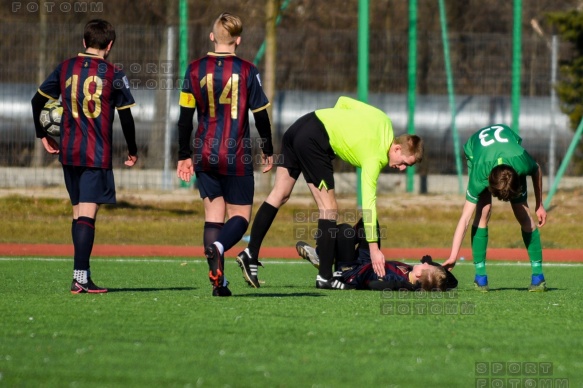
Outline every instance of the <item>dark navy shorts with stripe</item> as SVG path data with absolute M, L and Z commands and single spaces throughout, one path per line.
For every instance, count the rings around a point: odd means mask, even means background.
M 197 182 L 201 198 L 206 198 L 213 199 L 219 197 L 223 197 L 226 203 L 237 205 L 252 205 L 254 193 L 254 179 L 253 175 L 245 176 L 231 176 L 208 172 L 196 172 Z
M 63 165 L 65 183 L 72 205 L 77 205 L 81 202 L 85 203 L 108 204 L 116 204 L 116 195 L 114 177 L 112 169 L 93 168 L 89 167 Z
M 301 172 L 307 183 L 312 183 L 318 188 L 324 186 L 328 189 L 334 189 L 334 181 L 332 161 L 335 157 L 334 152 L 331 147 L 329 137 L 324 126 L 313 111 L 312 112 L 298 119 L 285 133 L 282 139 L 282 151 L 283 163 L 279 166 L 287 168 L 291 177 L 297 180 Z

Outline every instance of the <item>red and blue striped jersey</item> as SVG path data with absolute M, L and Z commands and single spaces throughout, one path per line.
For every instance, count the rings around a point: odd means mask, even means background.
M 196 108 L 198 124 L 194 139 L 194 163 L 196 171 L 214 172 L 222 175 L 243 176 L 253 174 L 252 147 L 249 125 L 249 110 L 256 112 L 269 107 L 269 102 L 262 88 L 258 70 L 253 64 L 238 57 L 234 54 L 208 53 L 206 56 L 192 62 L 187 69 L 180 97 L 180 106 L 188 108 Z
M 63 108 L 63 113 L 61 121 L 60 150 L 59 159 L 63 165 L 81 166 L 112 169 L 112 147 L 114 112 L 115 108 L 120 109 L 130 108 L 135 102 L 131 94 L 128 80 L 123 72 L 99 56 L 79 53 L 77 57 L 71 58 L 61 63 L 57 67 L 39 88 L 38 92 L 48 98 L 57 99 L 61 96 Z
M 369 255 L 360 258 L 350 267 L 342 271 L 340 278 L 344 283 L 354 286 L 359 289 L 366 289 L 371 281 L 382 280 L 388 283 L 392 282 L 409 282 L 409 274 L 413 268 L 411 265 L 396 261 L 385 261 L 385 275 L 381 280 L 376 274 L 373 268 Z

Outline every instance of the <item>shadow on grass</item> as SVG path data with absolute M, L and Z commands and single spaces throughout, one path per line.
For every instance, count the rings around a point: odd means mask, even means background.
M 529 291 L 525 288 L 521 287 L 501 287 L 499 288 L 490 288 L 489 292 L 498 291 Z M 560 288 L 547 288 L 547 291 L 544 292 L 556 291 L 561 290 Z M 528 292 L 531 293 L 545 293 L 543 292 L 537 291 L 539 292 Z M 478 292 L 480 291 L 475 291 Z
M 309 292 L 305 292 L 307 293 L 277 293 L 255 294 L 235 294 L 232 296 L 237 297 L 250 297 L 254 298 L 269 297 L 304 297 L 308 296 L 315 297 L 320 297 L 327 296 L 324 294 L 315 293 Z
M 198 289 L 194 287 L 168 287 L 166 288 L 108 288 L 108 292 L 110 293 L 115 292 L 147 292 L 168 291 L 190 291 Z
M 187 209 L 189 210 L 181 209 L 170 209 L 158 207 L 153 205 L 145 204 L 134 204 L 124 200 L 116 202 L 118 203 L 114 206 L 108 207 L 107 210 L 113 213 L 117 211 L 125 209 L 134 210 L 140 210 L 164 213 L 170 213 L 178 215 L 194 215 L 200 213 L 193 209 Z

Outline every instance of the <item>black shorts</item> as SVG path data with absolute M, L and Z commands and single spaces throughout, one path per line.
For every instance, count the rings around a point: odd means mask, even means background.
M 282 141 L 282 149 L 281 151 L 283 159 L 281 166 L 287 168 L 291 177 L 297 180 L 300 174 L 303 174 L 306 182 L 314 184 L 318 188 L 334 189 L 334 181 L 332 161 L 335 157 L 334 152 L 331 147 L 329 138 L 324 126 L 313 111 L 299 119 L 285 132 Z
M 509 200 L 511 204 L 515 204 L 527 202 L 528 199 L 528 195 L 527 177 L 523 175 L 524 176 L 519 176 L 521 188 L 521 194 L 517 197 Z M 489 188 L 485 188 L 480 195 L 486 194 L 490 195 L 490 198 L 492 198 L 492 195 L 488 189 Z
M 527 180 L 526 176 L 522 175 L 524 176 L 520 176 L 520 183 L 522 188 L 521 193 L 521 195 L 516 198 L 510 200 L 511 203 L 514 204 L 518 203 L 527 202 L 528 197 L 527 194 Z
M 63 170 L 65 183 L 72 205 L 78 205 L 79 203 L 112 204 L 116 204 L 116 195 L 114 177 L 112 169 L 93 168 L 89 167 L 63 165 Z
M 224 175 L 208 172 L 196 172 L 197 184 L 199 189 L 200 195 L 202 199 L 206 198 L 213 199 L 219 197 L 223 197 L 226 203 L 237 205 L 252 205 L 254 193 L 254 178 L 252 175 L 246 176 L 232 176 Z

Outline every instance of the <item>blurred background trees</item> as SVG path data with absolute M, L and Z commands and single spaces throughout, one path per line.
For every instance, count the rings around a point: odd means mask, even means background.
M 178 0 L 106 0 L 102 1 L 84 0 L 5 1 L 0 9 L 1 30 L 0 51 L 4 59 L 0 68 L 1 100 L 29 99 L 40 82 L 60 61 L 82 51 L 82 28 L 90 18 L 105 18 L 115 26 L 118 38 L 109 59 L 124 68 L 138 102 L 135 115 L 142 129 L 148 125 L 147 138 L 139 139 L 141 144 L 148 144 L 142 154 L 143 167 L 159 169 L 163 159 L 162 142 L 166 124 L 163 118 L 173 116 L 177 107 L 174 99 L 168 112 L 165 103 L 168 94 L 159 85 L 173 85 L 172 93 L 177 94 L 182 76 L 178 64 L 178 43 L 173 48 L 174 58 L 168 58 L 170 28 L 179 26 Z M 270 97 L 275 103 L 281 92 L 292 91 L 304 92 L 355 93 L 357 81 L 357 24 L 358 0 L 289 0 L 281 14 L 281 23 L 276 27 L 275 89 Z M 513 0 L 445 0 L 451 60 L 456 95 L 502 97 L 494 103 L 506 104 L 504 98 L 511 94 Z M 535 20 L 547 37 L 555 31 L 560 37 L 559 57 L 561 62 L 558 92 L 563 111 L 569 115 L 573 127 L 578 124 L 583 114 L 581 95 L 583 87 L 583 21 L 580 10 L 583 0 L 522 0 L 522 31 L 521 94 L 530 97 L 548 97 L 551 90 L 551 58 L 548 41 L 533 29 L 531 21 Z M 407 93 L 409 4 L 407 0 L 370 0 L 370 30 L 369 89 L 371 94 L 402 95 Z M 212 21 L 222 12 L 227 11 L 240 15 L 244 23 L 243 42 L 236 54 L 252 62 L 266 38 L 267 5 L 274 2 L 280 6 L 284 0 L 188 0 L 188 60 L 205 55 L 212 47 L 208 37 Z M 447 87 L 437 0 L 418 0 L 418 46 L 417 93 L 421 96 L 447 95 Z M 34 156 L 18 147 L 24 140 L 13 138 L 15 146 L 0 154 L 0 163 L 8 165 L 43 165 L 42 154 Z M 263 57 L 257 64 L 265 82 L 271 74 Z M 33 144 L 32 133 L 20 131 L 16 136 L 27 136 L 27 147 Z M 436 105 L 434 109 L 447 115 L 448 108 Z M 139 110 L 145 105 L 156 107 L 154 112 Z M 26 115 L 27 123 L 14 123 L 14 129 L 30 124 Z M 13 109 L 0 103 L 0 112 Z M 3 118 L 1 125 L 10 126 L 9 118 Z M 439 145 L 445 149 L 451 145 L 444 143 Z

